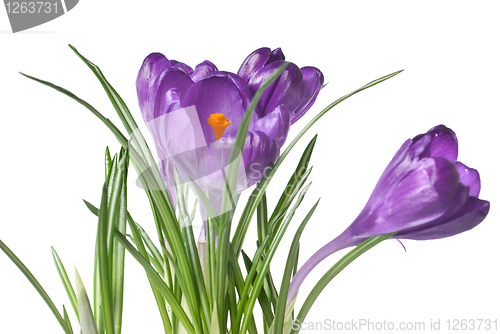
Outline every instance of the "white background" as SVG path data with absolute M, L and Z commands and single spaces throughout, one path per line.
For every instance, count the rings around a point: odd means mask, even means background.
M 364 205 L 381 172 L 403 141 L 442 123 L 456 131 L 460 147 L 459 160 L 481 172 L 482 184 L 481 198 L 491 201 L 490 215 L 475 230 L 447 239 L 431 241 L 404 241 L 408 253 L 394 240 L 382 243 L 347 268 L 328 286 L 305 321 L 368 319 L 372 321 L 426 322 L 425 333 L 430 332 L 429 321 L 441 320 L 441 331 L 446 330 L 446 319 L 497 319 L 500 312 L 499 234 L 499 154 L 498 123 L 500 83 L 499 6 L 497 1 L 358 1 L 288 2 L 254 1 L 250 2 L 112 1 L 82 0 L 71 12 L 51 22 L 22 33 L 12 35 L 5 11 L 0 8 L 1 203 L 0 238 L 26 263 L 59 307 L 70 305 L 53 264 L 49 246 L 55 246 L 72 277 L 73 262 L 78 268 L 87 287 L 91 291 L 94 242 L 97 219 L 84 207 L 83 198 L 97 205 L 104 177 L 103 154 L 107 144 L 114 153 L 120 148 L 111 133 L 86 109 L 65 96 L 19 75 L 19 71 L 59 84 L 85 99 L 118 125 L 119 120 L 94 75 L 67 46 L 69 42 L 100 67 L 130 107 L 137 120 L 141 120 L 135 93 L 135 78 L 143 59 L 151 52 L 159 52 L 193 66 L 208 58 L 222 70 L 236 71 L 247 54 L 261 46 L 281 47 L 288 59 L 301 66 L 312 65 L 322 69 L 328 84 L 306 116 L 294 125 L 289 138 L 293 138 L 312 116 L 338 97 L 374 79 L 403 68 L 405 72 L 340 104 L 317 123 L 287 159 L 268 193 L 269 202 L 274 205 L 309 139 L 316 133 L 320 134 L 313 158 L 313 185 L 291 228 L 297 227 L 307 211 L 320 196 L 322 200 L 302 239 L 300 263 L 346 228 Z M 4 254 L 0 254 L 0 333 L 63 333 L 56 320 L 27 280 Z M 161 322 L 143 270 L 128 257 L 123 333 L 162 333 Z M 129 211 L 154 234 L 146 196 L 134 184 L 136 175 L 131 173 Z M 300 290 L 299 305 L 317 280 L 342 255 L 337 253 L 316 269 Z M 279 284 L 288 246 L 286 240 L 271 267 Z M 255 243 L 249 239 L 246 248 L 251 251 Z

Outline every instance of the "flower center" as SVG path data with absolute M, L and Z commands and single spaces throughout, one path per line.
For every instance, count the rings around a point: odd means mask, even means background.
M 208 124 L 213 128 L 216 140 L 219 140 L 222 136 L 227 126 L 228 126 L 232 123 L 222 114 L 218 113 L 215 113 L 210 115 L 210 116 L 207 120 Z

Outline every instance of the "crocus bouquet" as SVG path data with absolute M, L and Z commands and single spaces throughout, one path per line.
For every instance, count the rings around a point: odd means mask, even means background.
M 314 213 L 319 201 L 302 218 L 294 217 L 310 186 L 307 180 L 311 172 L 309 163 L 316 141 L 316 136 L 309 142 L 274 209 L 267 206 L 266 190 L 284 160 L 310 127 L 335 106 L 349 97 L 395 76 L 399 71 L 373 81 L 333 102 L 317 114 L 293 139 L 287 138 L 291 127 L 311 108 L 324 84 L 323 74 L 316 67 L 301 67 L 286 61 L 281 49 L 262 48 L 250 53 L 236 73 L 221 71 L 210 61 L 204 61 L 193 68 L 156 52 L 147 56 L 140 68 L 136 83 L 140 111 L 153 140 L 157 158 L 152 153 L 125 102 L 107 80 L 99 68 L 72 47 L 101 83 L 123 124 L 126 134 L 89 104 L 64 88 L 30 76 L 25 75 L 66 95 L 83 105 L 105 124 L 122 146 L 121 151 L 113 156 L 105 149 L 105 177 L 100 204 L 84 203 L 98 219 L 94 269 L 93 304 L 89 300 L 86 289 L 76 270 L 74 281 L 70 278 L 57 253 L 53 248 L 55 264 L 83 334 L 119 334 L 122 330 L 122 312 L 124 300 L 124 266 L 126 252 L 145 269 L 166 334 L 239 333 L 296 334 L 313 304 L 326 285 L 351 262 L 377 244 L 389 238 L 423 240 L 445 238 L 471 229 L 483 221 L 489 210 L 489 202 L 479 199 L 480 179 L 477 171 L 458 161 L 458 144 L 455 132 L 443 125 L 439 125 L 404 142 L 383 172 L 364 208 L 353 222 L 339 235 L 304 262 L 298 257 L 301 235 Z M 127 179 L 130 160 L 150 203 L 157 234 L 155 242 L 135 220 L 127 208 Z M 0 247 L 30 281 L 50 308 L 66 334 L 77 332 L 70 322 L 66 308 L 59 310 L 32 274 L 1 240 Z M 301 285 L 312 270 L 331 254 L 349 247 L 353 248 L 327 271 L 310 292 L 300 290 Z M 270 266 L 279 245 L 289 250 L 284 272 L 273 275 Z M 243 251 L 248 228 L 257 230 L 257 250 L 251 255 Z M 290 245 L 282 245 L 281 241 L 294 219 L 300 222 Z M 240 217 L 235 215 L 241 193 L 254 186 Z M 299 308 L 295 303 L 298 293 L 309 293 Z M 197 238 L 192 225 L 202 226 Z M 195 196 L 194 205 L 189 201 L 190 192 Z M 262 312 L 253 312 L 258 303 Z

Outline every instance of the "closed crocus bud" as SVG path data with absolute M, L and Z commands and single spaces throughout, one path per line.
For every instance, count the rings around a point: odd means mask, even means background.
M 292 124 L 294 123 L 308 111 L 316 99 L 319 92 L 323 86 L 324 78 L 320 70 L 314 67 L 305 67 L 299 68 L 296 64 L 290 63 L 273 85 L 265 89 L 259 102 L 258 107 L 259 116 L 263 117 L 272 112 L 278 106 L 282 104 L 290 111 Z M 238 75 L 247 82 L 251 92 L 253 94 L 257 91 L 262 83 L 278 68 L 284 63 L 285 57 L 280 48 L 276 49 L 272 51 L 268 48 L 260 48 L 249 55 L 245 60 L 238 71 Z
M 391 238 L 402 239 L 427 240 L 449 237 L 474 228 L 487 216 L 490 206 L 489 201 L 479 200 L 480 184 L 479 172 L 457 161 L 458 151 L 458 144 L 455 132 L 441 124 L 425 133 L 408 140 L 403 144 L 383 173 L 363 210 L 350 226 L 339 236 L 315 253 L 302 267 L 291 282 L 288 298 L 289 303 L 297 293 L 301 284 L 312 269 L 325 258 L 337 251 L 352 246 L 356 246 L 368 238 L 389 233 L 397 233 Z

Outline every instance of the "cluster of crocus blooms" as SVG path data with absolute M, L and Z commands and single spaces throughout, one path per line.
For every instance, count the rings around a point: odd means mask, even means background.
M 229 164 L 228 158 L 243 116 L 254 95 L 264 81 L 285 62 L 285 57 L 280 49 L 260 48 L 249 55 L 244 61 L 237 74 L 218 70 L 212 62 L 204 61 L 193 69 L 182 62 L 168 59 L 160 53 L 152 53 L 144 61 L 136 81 L 139 104 L 143 116 L 154 139 L 162 165 L 163 175 L 171 200 L 175 201 L 172 163 L 176 166 L 181 177 L 186 181 L 193 179 L 204 192 L 208 192 L 210 200 L 218 212 L 220 208 L 220 199 L 224 183 L 224 175 L 221 171 Z M 322 87 L 324 79 L 322 73 L 315 67 L 299 67 L 290 62 L 283 73 L 264 92 L 253 114 L 243 152 L 241 152 L 242 166 L 237 193 L 260 181 L 267 167 L 276 161 L 291 126 L 310 109 Z
M 303 281 L 316 265 L 332 254 L 342 249 L 359 244 L 370 237 L 397 232 L 392 238 L 399 239 L 429 240 L 452 236 L 474 228 L 487 216 L 490 206 L 489 202 L 478 199 L 481 185 L 478 171 L 457 161 L 458 151 L 457 137 L 451 129 L 441 125 L 404 142 L 382 174 L 365 207 L 349 227 L 337 237 L 319 250 L 310 258 L 305 263 L 294 277 L 291 283 L 288 296 L 288 304 L 292 301 Z

